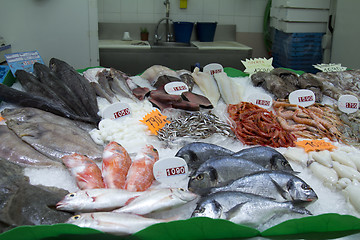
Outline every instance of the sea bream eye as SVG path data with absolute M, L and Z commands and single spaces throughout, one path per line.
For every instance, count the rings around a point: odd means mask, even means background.
M 70 195 L 69 193 L 69 197 L 75 197 L 75 193 L 71 193 Z
M 80 215 L 76 215 L 72 217 L 75 221 L 76 220 L 80 219 L 81 216 Z
M 311 187 L 306 184 L 302 184 L 301 187 L 302 189 L 307 190 L 311 190 Z
M 202 180 L 204 178 L 203 174 L 200 174 L 196 176 L 196 180 Z

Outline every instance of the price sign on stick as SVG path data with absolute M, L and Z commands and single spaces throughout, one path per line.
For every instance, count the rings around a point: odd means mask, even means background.
M 246 73 L 253 74 L 257 72 L 269 72 L 275 68 L 272 65 L 273 58 L 268 59 L 264 58 L 256 58 L 254 59 L 246 59 L 246 61 L 241 61 L 243 65 L 244 65 L 246 69 L 243 71 Z
M 131 116 L 131 110 L 129 104 L 118 102 L 120 103 L 116 103 L 112 104 L 104 109 L 102 113 L 102 117 L 105 118 L 113 120 L 121 120 L 125 118 L 126 117 Z
M 359 110 L 359 103 L 358 98 L 352 95 L 341 95 L 339 98 L 338 102 L 338 106 L 339 110 L 347 114 L 354 113 Z
M 325 142 L 324 140 L 304 140 L 302 141 L 296 142 L 296 145 L 305 149 L 305 152 L 314 151 L 331 150 L 337 148 L 329 142 Z
M 323 72 L 339 72 L 344 71 L 348 68 L 346 67 L 341 66 L 341 64 L 337 64 L 331 63 L 329 64 L 319 64 L 313 65 L 315 69 L 316 68 L 322 71 Z
M 161 159 L 154 163 L 153 172 L 153 173 L 156 180 L 171 187 L 182 187 L 182 186 L 178 184 L 181 184 L 183 180 L 187 177 L 188 173 L 188 167 L 184 159 L 177 157 L 169 157 L 171 158 Z
M 167 117 L 161 114 L 158 109 L 151 111 L 149 114 L 145 115 L 145 117 L 141 120 L 140 121 L 147 125 L 151 132 L 152 133 L 156 135 L 157 135 L 157 132 L 164 127 L 166 123 L 170 123 L 170 121 L 166 120 Z

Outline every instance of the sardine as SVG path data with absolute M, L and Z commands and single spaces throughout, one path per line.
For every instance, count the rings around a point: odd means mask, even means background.
M 169 220 L 164 220 L 158 219 L 148 218 L 133 214 L 125 213 L 103 212 L 97 212 L 93 213 L 83 213 L 72 217 L 65 223 L 73 224 L 78 226 L 96 229 L 103 232 L 112 234 L 117 235 L 129 235 L 137 232 L 151 225 L 158 223 L 166 222 Z
M 71 193 L 67 194 L 61 201 L 56 204 L 56 209 L 61 210 L 75 212 L 79 211 L 82 212 L 107 211 L 110 211 L 122 207 L 133 199 L 143 194 L 143 192 L 131 192 L 126 190 L 120 189 L 98 188 L 96 189 L 91 189 L 81 190 Z
M 244 149 L 237 152 L 232 155 L 233 157 L 237 157 L 254 162 L 268 169 L 274 170 L 293 171 L 289 163 L 286 159 L 281 153 L 274 149 L 270 147 L 263 146 L 259 146 L 257 147 L 253 147 Z
M 176 207 L 187 203 L 195 199 L 196 199 L 197 195 L 191 192 L 185 190 L 181 188 L 164 188 L 158 189 L 148 190 L 138 197 L 133 200 L 127 205 L 116 210 L 113 212 L 126 213 L 131 213 L 135 214 L 144 215 L 152 212 L 164 210 Z
M 230 156 L 224 156 L 222 157 L 212 158 L 200 165 L 196 172 L 190 175 L 190 179 L 188 185 L 188 189 L 193 192 L 200 194 L 203 194 L 209 190 L 208 188 L 213 187 L 223 186 L 231 181 L 255 172 L 268 170 L 262 166 L 251 161 L 246 160 Z
M 247 193 L 232 191 L 227 191 L 221 192 L 214 193 L 200 199 L 191 217 L 204 217 L 225 219 L 238 224 L 243 224 L 252 227 L 257 227 L 272 218 L 277 214 L 292 213 L 306 214 L 311 215 L 311 212 L 304 208 L 296 205 L 291 202 L 277 202 L 271 199 L 256 195 Z
M 214 188 L 210 190 L 211 193 L 223 191 L 237 191 L 255 194 L 265 197 L 271 198 L 277 201 L 296 201 L 311 202 L 316 201 L 318 197 L 312 188 L 304 181 L 300 178 L 290 173 L 281 171 L 261 171 L 243 177 L 233 181 L 225 186 L 221 187 Z

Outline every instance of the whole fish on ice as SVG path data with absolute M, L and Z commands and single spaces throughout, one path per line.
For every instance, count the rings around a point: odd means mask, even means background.
M 127 205 L 116 210 L 113 212 L 130 213 L 144 215 L 156 211 L 164 210 L 176 207 L 187 203 L 195 199 L 197 195 L 191 192 L 185 190 L 181 188 L 162 188 L 160 189 L 154 189 L 145 191 L 142 195 L 133 200 Z

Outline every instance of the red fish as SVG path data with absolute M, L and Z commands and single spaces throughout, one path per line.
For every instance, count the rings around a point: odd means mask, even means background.
M 131 159 L 127 151 L 119 143 L 112 141 L 104 148 L 102 166 L 102 174 L 106 188 L 113 188 L 124 189 L 127 174 L 131 164 Z
M 157 150 L 151 145 L 146 145 L 136 156 L 133 161 L 128 172 L 125 185 L 125 189 L 129 191 L 144 191 L 149 188 L 152 184 L 154 180 L 153 171 L 153 166 L 155 162 L 159 159 L 159 155 Z
M 86 156 L 76 153 L 72 153 L 74 154 L 62 156 L 62 160 L 67 168 L 69 169 L 71 173 L 76 179 L 77 184 L 80 189 L 85 189 L 104 188 L 105 186 L 102 177 L 100 168 L 98 167 L 96 163 Z

